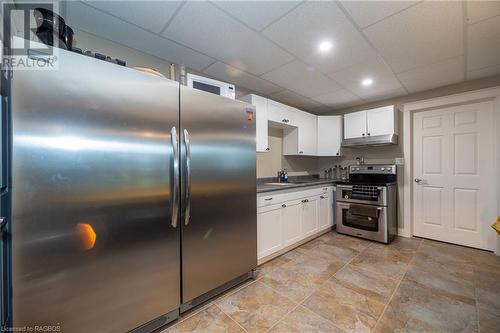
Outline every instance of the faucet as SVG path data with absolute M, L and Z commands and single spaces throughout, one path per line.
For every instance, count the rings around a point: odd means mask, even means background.
M 356 164 L 358 165 L 362 165 L 366 162 L 364 162 L 364 158 L 363 156 L 359 156 L 357 157 L 356 158 Z

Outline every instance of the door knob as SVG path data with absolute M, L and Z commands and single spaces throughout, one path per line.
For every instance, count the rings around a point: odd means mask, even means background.
M 419 185 L 423 183 L 424 180 L 419 178 L 416 178 L 414 179 L 415 183 L 419 184 Z

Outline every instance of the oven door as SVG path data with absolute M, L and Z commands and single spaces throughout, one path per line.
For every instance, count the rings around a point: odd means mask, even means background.
M 387 189 L 385 186 L 381 186 L 377 187 L 378 195 L 376 198 L 370 197 L 366 197 L 357 193 L 353 193 L 353 185 L 337 185 L 336 200 L 339 201 L 348 201 L 354 203 L 374 205 L 387 205 Z
M 378 218 L 364 216 L 351 214 L 350 209 L 350 203 L 342 202 L 337 202 L 336 207 L 337 230 L 338 232 L 381 242 L 388 243 L 389 239 L 387 223 L 387 207 L 383 206 L 378 206 L 377 208 L 379 212 Z

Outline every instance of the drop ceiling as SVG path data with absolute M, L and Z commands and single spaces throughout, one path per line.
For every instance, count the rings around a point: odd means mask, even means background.
M 363 103 L 399 96 L 474 79 L 500 74 L 500 1 L 445 2 L 343 1 L 338 2 L 284 1 L 92 1 L 88 2 L 67 2 L 66 22 L 78 29 L 116 42 L 172 62 L 181 63 L 192 69 L 315 113 L 323 113 Z M 323 41 L 329 41 L 334 45 L 329 52 L 320 53 L 317 46 Z M 369 77 L 375 82 L 370 86 L 362 86 L 361 81 Z

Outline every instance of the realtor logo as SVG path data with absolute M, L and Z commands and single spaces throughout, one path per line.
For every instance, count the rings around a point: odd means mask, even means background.
M 56 2 L 18 3 L 2 1 L 2 15 L 3 23 L 2 36 L 3 45 L 1 57 L 1 70 L 53 70 L 58 69 L 58 55 L 60 47 L 65 48 L 64 38 L 66 33 L 66 26 L 63 19 L 57 15 L 58 7 Z

